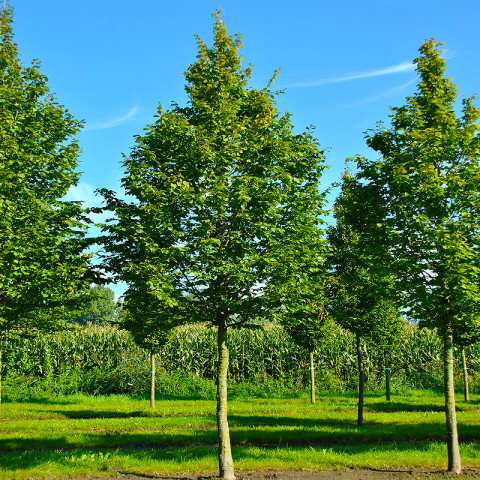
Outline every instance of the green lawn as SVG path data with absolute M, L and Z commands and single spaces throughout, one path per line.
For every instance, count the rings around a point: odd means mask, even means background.
M 100 476 L 116 473 L 161 474 L 215 473 L 217 469 L 215 415 L 215 403 L 211 401 L 185 399 L 157 401 L 156 410 L 150 410 L 147 400 L 119 396 L 103 397 L 72 396 L 59 398 L 39 399 L 32 403 L 3 404 L 0 425 L 0 479 L 18 479 L 91 475 Z M 236 470 L 298 469 L 384 468 L 419 467 L 445 468 L 446 457 L 443 397 L 440 393 L 416 391 L 387 402 L 381 396 L 366 396 L 365 426 L 356 426 L 356 396 L 319 396 L 316 405 L 311 406 L 306 397 L 294 399 L 235 399 L 230 402 L 229 416 Z M 458 402 L 458 418 L 463 464 L 480 467 L 480 396 L 474 396 L 470 403 Z

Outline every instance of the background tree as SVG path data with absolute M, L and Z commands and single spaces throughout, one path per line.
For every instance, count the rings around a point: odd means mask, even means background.
M 381 356 L 383 361 L 378 363 L 383 364 L 385 375 L 385 392 L 386 400 L 390 402 L 391 396 L 391 378 L 393 373 L 399 368 L 392 362 L 392 358 L 398 350 L 407 325 L 405 320 L 401 318 L 396 302 L 388 301 L 379 302 L 375 307 L 372 314 L 376 319 L 375 327 L 367 339 L 368 344 L 375 350 L 376 354 Z
M 342 179 L 341 192 L 334 203 L 334 214 L 336 225 L 328 229 L 328 238 L 330 246 L 328 262 L 332 271 L 332 276 L 328 291 L 328 307 L 333 318 L 339 325 L 355 334 L 358 371 L 358 390 L 359 394 L 357 424 L 363 425 L 364 381 L 363 352 L 362 340 L 366 338 L 375 338 L 376 334 L 387 327 L 385 322 L 391 318 L 387 312 L 396 310 L 392 288 L 392 277 L 388 274 L 379 274 L 374 263 L 382 260 L 382 264 L 389 262 L 389 256 L 385 250 L 373 256 L 365 247 L 366 235 L 362 227 L 366 216 L 373 218 L 374 214 L 366 208 L 366 204 L 361 201 L 365 187 L 350 173 L 345 172 Z
M 310 264 L 309 268 L 310 274 L 303 279 L 308 284 L 298 289 L 298 278 L 294 279 L 298 292 L 300 293 L 299 298 L 293 299 L 292 297 L 285 303 L 279 316 L 280 321 L 287 332 L 297 345 L 306 350 L 309 354 L 310 384 L 310 398 L 311 404 L 315 404 L 316 400 L 315 389 L 315 351 L 319 346 L 321 342 L 327 341 L 332 335 L 335 327 L 327 311 L 326 302 L 324 296 L 322 283 L 325 277 L 323 265 L 319 265 L 319 269 L 315 271 Z
M 400 283 L 397 289 L 404 293 L 405 306 L 409 314 L 428 327 L 437 328 L 443 340 L 443 351 L 448 457 L 448 470 L 457 473 L 462 470 L 458 442 L 453 379 L 453 347 L 456 334 L 460 329 L 463 336 L 474 335 L 480 328 L 479 256 L 480 172 L 479 165 L 480 143 L 478 120 L 480 112 L 469 99 L 464 100 L 462 114 L 458 119 L 455 112 L 456 86 L 444 76 L 446 67 L 437 43 L 433 39 L 424 43 L 415 62 L 420 78 L 416 93 L 407 99 L 404 106 L 391 109 L 391 128 L 380 125 L 367 135 L 367 144 L 383 156 L 375 162 L 359 158 L 359 177 L 370 185 L 370 205 L 380 205 L 388 213 L 383 220 L 372 222 L 372 233 L 376 226 L 388 235 L 371 236 L 377 243 L 385 239 L 395 260 L 392 264 Z
M 115 212 L 117 219 L 106 228 L 105 248 L 109 255 L 108 266 L 118 278 L 134 286 L 137 278 L 144 279 L 149 293 L 184 321 L 205 322 L 215 326 L 218 333 L 217 413 L 220 477 L 234 479 L 227 415 L 228 329 L 265 315 L 279 303 L 278 287 L 285 278 L 301 275 L 319 246 L 319 218 L 324 200 L 319 188 L 323 157 L 316 141 L 309 133 L 294 134 L 289 113 L 282 116 L 277 111 L 271 84 L 261 90 L 247 87 L 252 68 L 242 66 L 240 36 L 229 36 L 217 12 L 214 24 L 214 45 L 210 48 L 199 38 L 197 60 L 186 72 L 188 104 L 185 108 L 174 104 L 171 111 L 158 110 L 157 119 L 137 140 L 129 158 L 124 161 L 126 172 L 123 182 L 126 193 L 136 200 L 129 203 L 117 199 L 113 192 L 103 191 L 107 209 Z
M 158 301 L 157 297 L 149 293 L 145 285 L 141 289 L 139 280 L 129 287 L 124 297 L 122 316 L 119 317 L 118 324 L 121 328 L 128 330 L 132 335 L 135 342 L 150 353 L 151 378 L 150 391 L 150 404 L 151 408 L 155 408 L 156 367 L 156 356 L 161 348 L 167 344 L 171 337 L 173 330 L 176 325 L 175 318 L 175 312 L 169 312 L 163 303 Z
M 90 287 L 89 291 L 84 300 L 84 304 L 79 306 L 76 310 L 77 314 L 70 320 L 74 323 L 81 325 L 93 324 L 94 325 L 106 325 L 120 321 L 121 311 L 121 307 L 117 304 L 113 290 L 102 285 L 95 285 Z
M 21 66 L 17 46 L 13 40 L 12 25 L 13 13 L 11 8 L 4 8 L 0 17 L 0 143 L 0 226 L 0 335 L 37 333 L 54 328 L 59 316 L 50 313 L 81 299 L 87 286 L 89 255 L 84 254 L 86 225 L 88 221 L 79 203 L 62 200 L 69 188 L 77 183 L 80 174 L 76 171 L 79 149 L 77 143 L 73 138 L 82 126 L 50 95 L 45 76 L 39 72 L 39 63 L 34 61 L 30 67 Z

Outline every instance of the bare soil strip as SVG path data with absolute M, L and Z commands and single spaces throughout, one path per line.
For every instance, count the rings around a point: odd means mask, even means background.
M 480 468 L 465 468 L 460 475 L 449 474 L 444 470 L 413 469 L 397 470 L 361 469 L 342 470 L 310 471 L 280 471 L 276 470 L 251 472 L 240 472 L 236 474 L 237 480 L 440 480 L 453 479 L 457 480 L 480 479 Z M 86 477 L 70 478 L 67 480 L 214 480 L 218 477 L 209 475 L 166 476 L 144 475 L 127 475 L 119 473 L 116 477 Z

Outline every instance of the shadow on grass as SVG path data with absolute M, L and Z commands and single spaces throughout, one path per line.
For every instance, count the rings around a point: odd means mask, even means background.
M 303 418 L 231 415 L 230 420 L 232 444 L 237 445 L 247 445 L 264 447 L 293 446 L 321 446 L 328 447 L 338 445 L 348 446 L 393 444 L 397 442 L 445 442 L 445 426 L 443 422 L 419 424 L 403 424 L 367 423 L 359 428 L 354 421 L 347 423 L 332 419 L 307 419 Z M 121 422 L 103 429 L 100 423 L 94 429 L 80 430 L 72 428 L 71 434 L 54 437 L 54 432 L 45 436 L 13 437 L 0 437 L 0 452 L 27 451 L 41 451 L 57 449 L 70 451 L 80 449 L 150 449 L 195 448 L 214 445 L 217 441 L 217 433 L 214 425 L 184 425 L 148 430 L 123 429 Z M 470 442 L 478 442 L 480 438 L 480 427 L 476 425 L 459 425 L 460 439 L 466 439 Z
M 111 419 L 115 418 L 120 419 L 137 418 L 142 417 L 149 418 L 158 416 L 161 417 L 162 415 L 144 410 L 134 411 L 122 411 L 89 409 L 81 410 L 55 410 L 46 410 L 45 412 L 57 415 L 61 415 L 63 417 L 71 419 Z
M 118 419 L 141 418 L 161 418 L 184 417 L 200 417 L 204 418 L 209 417 L 214 417 L 214 413 L 210 414 L 205 414 L 193 412 L 169 413 L 162 413 L 161 409 L 153 410 L 122 411 L 90 409 L 80 410 L 55 410 L 52 409 L 43 411 L 46 413 L 54 414 L 57 419 L 59 416 L 71 419 L 86 419 Z
M 88 468 L 96 473 L 100 470 L 101 472 L 110 471 L 117 476 L 121 473 L 118 469 L 118 459 L 122 457 L 132 457 L 146 463 L 152 460 L 157 461 L 169 461 L 181 466 L 184 461 L 207 458 L 216 458 L 216 448 L 208 447 L 189 447 L 188 449 L 182 448 L 137 449 L 117 451 L 111 453 L 92 448 L 71 450 L 43 450 L 2 453 L 2 472 L 26 471 L 34 469 L 38 473 L 42 472 L 42 467 L 47 466 L 50 470 L 53 465 L 58 465 L 62 467 L 63 472 L 80 468 L 83 472 Z M 138 477 L 142 475 L 146 478 L 159 478 L 157 476 L 135 473 Z M 123 475 L 131 476 L 133 472 L 129 472 Z M 172 478 L 170 475 L 164 478 Z M 180 480 L 184 477 L 177 477 Z
M 128 462 L 128 458 L 134 459 L 136 464 L 154 465 L 156 462 L 178 466 L 180 471 L 183 464 L 208 459 L 215 463 L 217 450 L 215 445 L 196 445 L 191 441 L 185 445 L 156 446 L 151 444 L 140 445 L 135 448 L 125 444 L 125 448 L 115 449 L 113 443 L 104 448 L 95 447 L 68 449 L 74 446 L 65 436 L 57 440 L 64 442 L 64 448 L 59 448 L 45 443 L 43 438 L 34 439 L 45 448 L 38 450 L 17 451 L 8 453 L 2 451 L 2 472 L 10 472 L 34 470 L 41 472 L 44 466 L 50 468 L 57 465 L 67 471 L 73 472 L 79 468 L 83 471 L 91 469 L 94 474 L 100 471 L 113 473 L 118 477 L 135 474 L 144 478 L 158 478 L 180 480 L 185 480 L 189 477 L 177 476 L 151 476 L 133 471 L 135 468 L 129 467 L 125 474 L 118 470 L 118 462 L 124 461 Z M 326 448 L 331 455 L 328 468 L 348 468 L 368 462 L 371 455 L 386 454 L 399 459 L 408 459 L 410 452 L 423 452 L 426 456 L 439 447 L 426 440 L 419 442 L 400 443 L 392 442 L 383 444 L 377 443 L 369 443 L 333 445 L 265 445 L 261 444 L 249 445 L 234 445 L 232 450 L 236 462 L 268 462 L 269 458 L 278 458 L 275 450 L 282 449 L 281 457 L 284 462 L 292 462 L 297 465 L 304 459 L 321 461 Z M 470 444 L 470 456 L 474 458 L 480 456 L 480 443 Z
M 60 397 L 45 396 L 35 396 L 18 398 L 9 398 L 7 394 L 2 397 L 2 403 L 7 404 L 25 404 L 32 403 L 30 404 L 49 405 L 72 405 L 78 403 L 78 401 Z
M 399 402 L 391 401 L 389 402 L 386 401 L 382 402 L 378 402 L 370 404 L 366 404 L 365 407 L 366 411 L 377 412 L 444 412 L 445 410 L 444 405 L 431 403 L 415 404 L 404 402 Z M 462 411 L 462 409 L 459 409 L 457 405 L 457 411 Z

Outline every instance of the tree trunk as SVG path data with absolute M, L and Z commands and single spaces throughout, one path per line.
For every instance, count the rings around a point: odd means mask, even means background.
M 463 370 L 464 390 L 464 396 L 465 402 L 469 402 L 469 385 L 468 370 L 466 360 L 465 350 L 463 348 L 462 350 L 462 358 Z
M 155 367 L 155 354 L 152 349 L 150 353 L 151 367 L 151 383 L 150 402 L 150 406 L 151 408 L 155 408 L 155 376 L 156 372 Z
M 358 410 L 357 423 L 359 426 L 363 425 L 363 414 L 364 392 L 364 377 L 363 360 L 361 346 L 361 339 L 359 334 L 357 332 L 356 337 L 357 363 L 358 365 Z
M 220 477 L 224 480 L 233 480 L 235 479 L 233 462 L 230 441 L 227 413 L 227 379 L 229 360 L 229 354 L 226 342 L 227 340 L 227 327 L 226 318 L 221 318 L 218 327 L 218 337 L 217 341 L 218 349 L 217 395 L 217 413 L 218 445 L 219 471 Z
M 2 369 L 3 363 L 2 365 L 2 360 L 3 346 L 1 338 L 0 340 L 0 417 L 2 413 L 2 370 Z
M 390 357 L 386 355 L 385 377 L 385 385 L 386 397 L 386 401 L 390 401 L 390 374 L 391 370 L 390 365 Z
M 315 395 L 315 371 L 314 354 L 312 350 L 310 353 L 310 376 L 311 380 L 310 387 L 310 394 L 311 404 L 315 404 L 316 400 Z
M 443 336 L 444 343 L 443 347 L 444 377 L 445 403 L 447 438 L 448 460 L 448 471 L 457 474 L 461 473 L 461 462 L 458 437 L 455 402 L 454 381 L 453 343 L 452 333 L 445 332 Z

